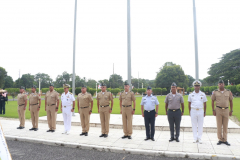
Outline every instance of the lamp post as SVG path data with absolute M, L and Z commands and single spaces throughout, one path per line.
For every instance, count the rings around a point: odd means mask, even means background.
M 40 93 L 41 87 L 40 89 L 41 85 L 41 78 L 39 78 L 39 95 Z

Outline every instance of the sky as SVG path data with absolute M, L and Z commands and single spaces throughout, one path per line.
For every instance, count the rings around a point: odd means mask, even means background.
M 74 0 L 0 0 L 0 66 L 5 68 L 9 75 L 15 80 L 22 74 L 27 74 L 48 73 L 53 80 L 64 71 L 72 74 L 73 62 L 73 37 L 74 15 Z M 195 77 L 195 56 L 194 39 L 193 16 L 193 5 L 192 0 L 131 0 L 131 49 L 132 77 L 137 78 L 139 72 L 139 78 L 150 79 L 155 79 L 157 73 L 165 62 L 172 62 L 181 66 L 186 74 Z M 113 63 L 114 65 L 114 73 L 121 75 L 125 81 L 128 75 L 127 71 L 127 0 L 79 0 L 77 6 L 76 57 L 75 61 L 76 65 L 76 74 L 83 78 L 99 80 L 108 79 L 113 72 Z M 196 0 L 199 65 L 199 78 L 202 79 L 208 76 L 207 72 L 211 64 L 219 62 L 222 55 L 236 49 L 240 49 L 240 0 Z

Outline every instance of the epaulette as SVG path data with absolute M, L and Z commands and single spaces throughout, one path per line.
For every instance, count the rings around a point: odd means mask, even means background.
M 213 91 L 218 91 L 218 89 L 217 89 Z
M 122 94 L 124 91 L 121 91 Z
M 225 90 L 229 91 L 231 90 L 227 89 Z
M 64 94 L 64 93 L 65 92 L 61 93 Z

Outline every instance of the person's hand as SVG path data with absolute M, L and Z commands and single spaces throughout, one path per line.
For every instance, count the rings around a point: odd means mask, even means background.
M 93 112 L 89 111 L 89 115 L 91 115 L 91 113 Z
M 29 110 L 30 112 L 30 108 L 29 106 Z
M 112 113 L 112 111 L 113 110 L 109 109 L 109 113 Z
M 122 110 L 120 110 L 120 114 L 122 114 Z
M 71 109 L 71 113 L 72 112 L 75 110 Z
M 229 112 L 229 116 L 232 116 L 232 112 Z
M 181 112 L 181 116 L 183 116 L 183 112 Z
M 156 117 L 159 115 L 156 113 L 155 116 Z
M 136 114 L 135 113 L 134 109 L 132 112 L 132 115 Z
M 167 113 L 166 111 L 166 115 L 169 115 Z
M 144 114 L 142 114 L 142 117 L 144 117 Z
M 204 113 L 204 118 L 206 115 L 206 113 Z
M 213 111 L 213 115 L 216 116 L 216 111 Z

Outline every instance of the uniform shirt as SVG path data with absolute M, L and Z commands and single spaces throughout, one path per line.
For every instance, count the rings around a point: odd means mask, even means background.
M 172 93 L 170 93 L 166 96 L 165 103 L 168 103 L 168 108 L 171 109 L 180 109 L 180 104 L 183 103 L 184 103 L 184 101 L 182 95 L 178 93 L 174 94 L 176 95 L 174 97 Z
M 229 100 L 232 100 L 233 98 L 231 91 L 224 89 L 223 94 L 220 90 L 220 89 L 216 90 L 215 90 L 212 95 L 211 99 L 214 101 L 216 101 L 216 106 L 223 107 L 229 107 Z
M 51 105 L 55 104 L 56 105 L 58 99 L 59 101 L 59 93 L 54 90 L 51 92 L 49 91 L 46 93 L 47 105 L 51 106 Z
M 90 102 L 94 101 L 93 100 L 92 95 L 91 94 L 86 92 L 87 93 L 82 94 L 84 93 L 79 93 L 77 99 L 78 103 L 80 107 L 88 107 Z
M 149 110 L 154 110 L 155 109 L 155 105 L 159 105 L 159 103 L 157 97 L 156 97 L 151 94 L 150 96 L 146 95 L 146 96 L 142 98 L 141 105 L 145 106 L 144 107 L 144 110 L 151 111 Z
M 99 92 L 97 95 L 97 99 L 99 102 L 100 106 L 105 106 L 110 104 L 109 100 L 110 101 L 113 100 L 113 96 L 112 96 L 111 92 Z
M 24 93 L 19 93 L 17 97 L 18 101 L 18 105 L 22 105 L 25 104 L 25 100 L 27 100 L 27 95 Z
M 72 93 L 68 92 L 66 95 L 64 91 L 61 96 L 62 106 L 71 106 L 73 101 L 75 101 L 75 98 Z
M 6 96 L 0 95 L 0 106 L 5 106 L 5 101 L 8 101 L 8 97 Z M 2 92 L 2 94 L 3 94 L 3 93 Z
M 134 93 L 131 91 L 129 91 L 127 92 L 124 91 L 120 93 L 119 100 L 122 100 L 122 105 L 125 105 L 123 106 L 128 105 L 132 105 L 132 101 L 135 101 L 136 99 Z
M 191 107 L 194 108 L 201 108 L 205 107 L 203 105 L 203 103 L 208 101 L 207 100 L 205 93 L 204 93 L 200 91 L 198 92 L 200 93 L 196 93 L 195 91 L 188 96 L 188 102 L 191 102 Z
M 34 105 L 38 104 L 38 100 L 42 99 L 41 98 L 38 93 L 34 92 L 36 93 L 31 93 L 29 97 L 29 104 L 31 105 L 33 105 L 36 104 Z

